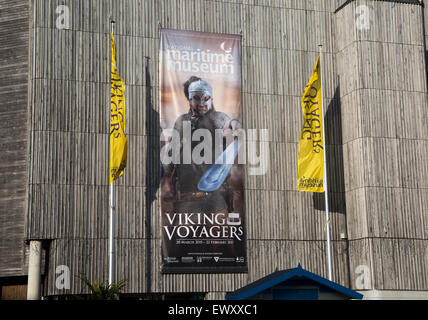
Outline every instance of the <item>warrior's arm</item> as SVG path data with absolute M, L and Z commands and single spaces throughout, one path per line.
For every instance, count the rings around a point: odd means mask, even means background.
M 224 127 L 224 128 L 234 130 L 241 129 L 242 127 L 242 126 L 241 122 L 237 119 L 231 119 L 227 121 Z
M 242 126 L 241 122 L 237 119 L 231 119 L 229 118 L 225 123 L 223 127 L 223 136 L 231 135 L 236 136 L 237 136 L 240 134 L 242 127 Z
M 223 135 L 227 132 L 224 132 L 230 130 L 234 131 L 242 128 L 242 124 L 241 123 L 238 119 L 232 118 L 231 118 L 226 114 L 222 112 L 217 112 L 216 121 L 216 127 L 220 129 L 223 129 Z
M 170 139 L 168 142 L 170 144 L 172 149 L 179 148 L 180 150 L 180 157 L 181 159 L 182 145 L 182 138 L 183 116 L 179 116 L 175 122 L 173 129 L 173 135 L 177 136 L 175 137 L 178 138 L 179 136 L 179 141 L 178 141 L 172 137 Z M 167 164 L 163 165 L 163 176 L 170 177 L 174 176 L 174 170 L 176 166 L 176 164 L 172 163 Z

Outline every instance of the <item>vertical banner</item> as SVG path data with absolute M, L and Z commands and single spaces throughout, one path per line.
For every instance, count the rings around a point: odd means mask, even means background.
M 301 105 L 304 118 L 304 121 L 299 140 L 298 157 L 298 171 L 297 188 L 299 191 L 314 192 L 324 192 L 324 158 L 323 135 L 323 120 L 322 107 L 320 69 L 320 56 L 318 56 L 312 75 L 304 91 L 302 98 Z
M 127 162 L 128 146 L 127 139 L 124 132 L 125 128 L 125 82 L 119 75 L 117 71 L 116 60 L 116 50 L 113 33 L 111 33 L 111 50 L 112 54 L 111 67 L 111 88 L 110 86 L 111 100 L 110 127 L 110 184 L 123 175 Z
M 241 87 L 241 58 L 240 35 L 219 34 L 160 29 L 160 89 L 161 161 L 162 165 L 161 196 L 162 273 L 247 272 L 246 243 L 243 180 L 243 166 L 238 164 L 237 155 L 242 145 L 238 136 L 242 132 Z

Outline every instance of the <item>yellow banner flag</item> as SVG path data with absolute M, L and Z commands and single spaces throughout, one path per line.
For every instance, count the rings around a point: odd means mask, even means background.
M 297 189 L 301 191 L 314 192 L 324 192 L 324 160 L 323 129 L 322 101 L 321 92 L 320 63 L 320 56 L 318 56 L 313 73 L 304 91 L 301 104 L 304 117 L 304 124 L 299 139 L 298 162 L 298 170 Z
M 111 68 L 111 105 L 110 128 L 110 183 L 112 183 L 121 176 L 122 176 L 127 162 L 127 154 L 128 150 L 127 139 L 124 132 L 125 128 L 125 84 L 122 78 L 118 75 L 116 67 L 116 49 L 113 35 L 111 32 L 111 51 L 112 55 Z

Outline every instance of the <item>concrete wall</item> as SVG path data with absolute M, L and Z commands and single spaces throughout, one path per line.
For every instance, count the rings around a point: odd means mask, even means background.
M 376 1 L 355 1 L 338 12 L 336 33 L 338 73 L 340 80 L 343 135 L 343 155 L 345 162 L 346 206 L 347 210 L 351 287 L 356 290 L 355 284 L 364 274 L 353 270 L 369 270 L 366 289 L 389 290 L 427 290 L 428 284 L 426 265 L 428 261 L 428 222 L 426 192 L 428 177 L 426 158 L 428 147 L 426 67 L 421 6 L 397 3 L 393 8 L 391 3 Z M 370 25 L 368 29 L 359 28 L 355 19 L 358 6 L 366 6 L 370 14 Z

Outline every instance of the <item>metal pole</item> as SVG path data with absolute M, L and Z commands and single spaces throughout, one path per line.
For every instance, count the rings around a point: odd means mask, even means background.
M 323 49 L 322 51 L 323 46 L 319 44 L 320 56 L 320 67 L 321 89 L 321 94 L 322 116 L 323 144 L 324 150 L 323 154 L 324 158 L 324 179 L 325 201 L 326 223 L 326 227 L 327 249 L 328 271 L 328 279 L 332 282 L 332 262 L 331 250 L 330 227 L 330 218 L 328 201 L 327 164 L 327 160 L 326 156 L 327 150 L 325 134 L 324 109 L 324 89 L 322 71 L 324 61 L 323 58 Z
M 109 238 L 109 269 L 108 284 L 111 285 L 113 284 L 114 266 L 114 225 L 115 207 L 114 186 L 114 181 L 110 186 L 110 205 Z
M 109 267 L 108 280 L 108 284 L 111 285 L 113 284 L 114 266 L 114 227 L 115 205 L 115 197 L 114 186 L 115 186 L 114 182 L 110 184 L 110 207 L 109 230 Z M 114 23 L 115 23 L 112 19 L 111 24 L 111 33 L 114 33 Z M 111 84 L 111 71 L 110 73 L 110 86 Z

